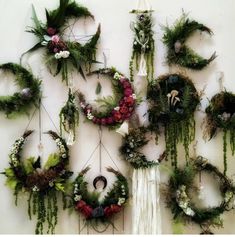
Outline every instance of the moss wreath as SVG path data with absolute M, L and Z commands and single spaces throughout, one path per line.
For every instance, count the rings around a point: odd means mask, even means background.
M 105 111 L 100 111 L 94 110 L 90 104 L 85 101 L 84 95 L 80 91 L 78 94 L 79 99 L 81 108 L 87 119 L 95 124 L 100 125 L 107 126 L 112 129 L 119 127 L 126 120 L 130 118 L 134 110 L 136 99 L 133 88 L 129 80 L 114 68 L 106 68 L 104 69 L 100 69 L 89 74 L 89 75 L 93 74 L 104 75 L 108 76 L 111 80 L 112 85 L 113 89 L 114 97 L 110 96 L 109 97 L 97 100 L 96 101 L 101 104 L 101 107 L 105 108 Z
M 167 193 L 167 202 L 169 207 L 170 207 L 175 219 L 179 218 L 184 221 L 191 221 L 196 223 L 200 225 L 202 229 L 208 231 L 210 226 L 218 227 L 222 227 L 222 221 L 219 216 L 226 211 L 228 211 L 230 202 L 233 198 L 235 191 L 235 187 L 233 186 L 231 181 L 214 166 L 208 163 L 207 159 L 199 156 L 196 160 L 192 161 L 192 163 L 182 169 L 176 169 L 172 175 L 169 182 L 169 189 Z M 220 190 L 223 196 L 223 199 L 220 205 L 213 207 L 204 208 L 202 209 L 197 207 L 191 202 L 190 197 L 190 189 L 194 188 L 193 182 L 194 178 L 197 173 L 202 171 L 213 175 L 220 183 Z
M 50 155 L 43 169 L 41 167 L 40 157 L 37 159 L 31 157 L 22 162 L 21 152 L 27 137 L 34 131 L 26 131 L 23 136 L 16 140 L 9 155 L 10 161 L 10 167 L 6 169 L 4 173 L 7 178 L 6 185 L 14 190 L 14 194 L 16 198 L 15 204 L 17 205 L 17 197 L 20 192 L 25 192 L 29 193 L 28 204 L 28 213 L 30 220 L 33 214 L 37 216 L 37 222 L 35 232 L 37 234 L 42 234 L 43 232 L 45 221 L 48 225 L 48 229 L 47 233 L 54 233 L 54 230 L 57 223 L 57 214 L 58 210 L 57 201 L 57 191 L 64 193 L 65 184 L 66 180 L 72 175 L 72 172 L 68 171 L 67 168 L 69 156 L 68 151 L 69 151 L 65 141 L 53 131 L 49 131 L 48 133 L 56 143 L 60 153 L 55 153 Z
M 156 81 L 152 81 L 149 85 L 147 94 L 147 98 L 150 104 L 149 113 L 150 129 L 159 133 L 159 124 L 162 124 L 165 128 L 166 153 L 171 159 L 173 167 L 177 167 L 177 144 L 182 141 L 186 154 L 186 162 L 189 156 L 189 145 L 194 139 L 195 133 L 195 129 L 194 112 L 196 108 L 199 103 L 199 96 L 194 85 L 190 79 L 180 74 L 168 74 L 159 77 Z
M 30 28 L 27 32 L 32 33 L 39 39 L 39 42 L 21 56 L 21 58 L 27 53 L 32 52 L 42 47 L 46 47 L 46 64 L 50 67 L 55 65 L 56 69 L 54 75 L 55 76 L 61 72 L 62 74 L 62 81 L 65 81 L 68 85 L 68 64 L 71 63 L 78 71 L 81 75 L 85 78 L 82 68 L 82 64 L 91 66 L 90 65 L 95 62 L 96 46 L 98 40 L 100 35 L 100 24 L 96 32 L 87 43 L 83 45 L 76 41 L 72 42 L 63 40 L 63 32 L 69 19 L 74 18 L 78 19 L 82 17 L 90 17 L 94 20 L 94 17 L 87 8 L 82 6 L 78 4 L 72 0 L 60 0 L 60 4 L 58 8 L 49 12 L 46 8 L 46 23 L 42 23 L 38 18 L 35 11 L 33 6 L 33 19 L 35 26 Z
M 21 91 L 8 96 L 0 96 L 0 111 L 4 111 L 8 118 L 9 117 L 13 117 L 18 114 L 27 113 L 33 103 L 36 107 L 38 104 L 38 102 L 41 96 L 40 85 L 41 82 L 39 80 L 35 79 L 33 75 L 27 70 L 21 66 L 17 64 L 11 63 L 8 63 L 0 65 L 0 69 L 4 71 L 5 72 L 12 72 L 15 77 L 15 81 L 17 85 L 21 88 Z
M 218 129 L 222 130 L 224 134 L 223 139 L 224 162 L 224 174 L 226 174 L 227 168 L 227 138 L 229 133 L 230 137 L 230 145 L 233 156 L 235 153 L 235 96 L 233 93 L 224 91 L 213 96 L 208 107 L 206 109 L 206 116 L 207 114 L 206 120 L 205 137 L 208 136 L 210 140 L 212 138 L 215 136 Z

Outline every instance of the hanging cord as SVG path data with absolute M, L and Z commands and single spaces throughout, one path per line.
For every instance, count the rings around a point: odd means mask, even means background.
M 99 126 L 99 171 L 101 175 L 102 169 L 102 128 L 103 127 Z
M 224 91 L 223 81 L 224 79 L 224 72 L 220 71 L 218 72 L 217 73 L 217 79 L 218 77 L 217 81 L 218 80 L 220 92 Z
M 41 97 L 39 100 L 39 106 L 38 111 L 39 109 L 38 113 L 39 112 L 38 116 L 39 114 L 39 128 L 38 126 L 39 130 L 39 137 L 38 152 L 38 156 L 41 157 L 42 157 L 43 153 L 42 137 L 42 126 L 41 111 Z

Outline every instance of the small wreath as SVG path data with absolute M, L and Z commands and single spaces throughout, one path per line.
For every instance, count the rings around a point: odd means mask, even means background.
M 104 69 L 100 69 L 91 73 L 92 74 L 97 74 L 106 75 L 110 77 L 115 97 L 107 97 L 96 101 L 102 103 L 102 107 L 105 107 L 106 110 L 101 112 L 94 110 L 90 104 L 86 103 L 83 93 L 79 93 L 80 105 L 87 119 L 98 125 L 109 126 L 107 127 L 114 128 L 119 127 L 124 121 L 130 118 L 134 110 L 136 100 L 136 96 L 129 80 L 124 76 L 118 72 L 113 68 L 108 68 Z
M 206 26 L 188 18 L 186 14 L 182 14 L 184 15 L 175 23 L 175 25 L 171 28 L 167 26 L 165 28 L 165 33 L 163 37 L 163 41 L 165 45 L 166 45 L 168 49 L 167 54 L 167 61 L 170 65 L 173 64 L 177 64 L 184 67 L 196 70 L 200 70 L 207 66 L 211 62 L 217 57 L 215 53 L 208 59 L 204 59 L 185 44 L 186 40 L 196 31 L 199 30 L 203 32 L 206 32 L 211 35 L 214 33 Z
M 54 230 L 57 223 L 57 209 L 58 211 L 57 202 L 56 191 L 64 192 L 65 184 L 66 181 L 73 173 L 67 170 L 68 160 L 69 159 L 68 148 L 64 140 L 53 131 L 49 131 L 48 134 L 55 140 L 59 150 L 59 154 L 55 153 L 50 155 L 43 170 L 41 167 L 40 156 L 36 161 L 34 157 L 27 159 L 23 164 L 21 154 L 24 144 L 27 138 L 33 131 L 26 131 L 23 136 L 16 140 L 9 155 L 10 161 L 10 167 L 6 169 L 4 174 L 7 178 L 6 185 L 13 189 L 16 197 L 16 206 L 17 204 L 18 192 L 25 192 L 29 193 L 28 204 L 28 212 L 30 220 L 32 215 L 37 215 L 37 221 L 35 233 L 38 234 L 43 234 L 44 221 L 48 223 L 48 233 L 54 233 Z
M 76 179 L 73 184 L 74 190 L 73 196 L 74 204 L 75 209 L 84 216 L 87 221 L 95 221 L 96 224 L 98 220 L 99 221 L 104 223 L 106 222 L 110 222 L 110 218 L 115 214 L 121 211 L 126 203 L 128 199 L 129 194 L 128 185 L 126 178 L 120 173 L 111 168 L 106 169 L 110 172 L 114 173 L 117 179 L 110 190 L 106 195 L 102 201 L 99 201 L 99 193 L 95 192 L 89 192 L 87 188 L 88 183 L 85 181 L 84 176 L 90 168 L 88 167 L 81 171 Z
M 195 121 L 194 120 L 194 112 L 196 108 L 199 103 L 199 98 L 198 94 L 194 85 L 190 79 L 180 74 L 168 74 L 159 77 L 157 81 L 153 81 L 149 86 L 147 94 L 147 98 L 150 103 L 149 113 L 150 129 L 159 132 L 159 124 L 162 124 L 165 128 L 166 151 L 168 155 L 172 158 L 172 165 L 176 167 L 177 165 L 177 144 L 182 141 L 186 152 L 186 159 L 189 156 L 188 151 L 188 147 L 190 143 L 194 140 Z
M 206 121 L 205 138 L 207 135 L 210 139 L 215 136 L 218 129 L 222 129 L 224 133 L 223 139 L 224 141 L 224 171 L 226 174 L 227 168 L 227 158 L 226 154 L 227 150 L 227 135 L 229 132 L 230 138 L 230 145 L 233 156 L 235 153 L 235 96 L 233 93 L 224 91 L 213 96 L 208 107 L 206 109 L 206 115 L 207 113 Z
M 34 78 L 32 74 L 20 65 L 12 63 L 8 63 L 0 65 L 0 69 L 4 71 L 5 72 L 10 72 L 14 74 L 16 84 L 22 89 L 21 92 L 17 92 L 10 96 L 0 96 L 0 110 L 6 112 L 4 113 L 8 116 L 7 117 L 23 113 L 27 113 L 27 112 L 33 103 L 36 107 L 38 104 L 38 102 L 41 96 L 40 87 L 40 81 Z
M 87 64 L 91 65 L 95 60 L 96 49 L 96 45 L 100 35 L 100 25 L 96 32 L 86 44 L 82 45 L 78 42 L 72 42 L 63 40 L 63 35 L 64 27 L 70 18 L 74 18 L 89 17 L 94 18 L 87 8 L 77 4 L 74 0 L 60 0 L 60 4 L 58 8 L 52 11 L 48 11 L 46 8 L 46 20 L 47 20 L 45 24 L 39 21 L 36 14 L 34 7 L 33 8 L 33 19 L 35 26 L 30 28 L 27 32 L 32 33 L 39 39 L 39 42 L 26 52 L 22 56 L 27 53 L 32 52 L 42 47 L 46 47 L 47 51 L 46 56 L 46 63 L 49 67 L 52 65 L 56 67 L 55 76 L 61 72 L 62 74 L 62 80 L 68 84 L 68 63 L 71 63 L 78 71 L 81 75 L 85 78 L 82 68 L 82 64 L 88 65 Z
M 209 229 L 209 226 L 216 226 L 220 227 L 222 224 L 222 220 L 219 219 L 220 215 L 226 211 L 228 212 L 229 204 L 233 197 L 235 192 L 235 188 L 230 180 L 224 175 L 214 166 L 208 163 L 206 159 L 202 157 L 198 157 L 193 163 L 183 169 L 176 169 L 170 179 L 169 184 L 169 191 L 167 194 L 167 202 L 173 213 L 174 219 L 181 218 L 185 221 L 190 221 L 194 222 L 198 224 L 204 229 Z M 193 181 L 196 174 L 202 171 L 215 175 L 214 176 L 220 183 L 220 190 L 223 196 L 223 200 L 219 206 L 206 208 L 202 209 L 198 208 L 192 203 L 190 199 L 190 195 L 189 191 L 193 186 Z

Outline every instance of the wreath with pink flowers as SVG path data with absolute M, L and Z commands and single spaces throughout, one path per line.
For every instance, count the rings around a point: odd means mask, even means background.
M 81 108 L 87 119 L 87 120 L 91 121 L 95 124 L 100 125 L 107 126 L 110 128 L 116 128 L 120 126 L 124 121 L 130 118 L 133 112 L 136 101 L 136 95 L 134 94 L 134 90 L 130 81 L 125 76 L 120 73 L 114 68 L 106 68 L 104 69 L 100 69 L 96 71 L 91 72 L 89 75 L 93 74 L 104 75 L 108 76 L 111 80 L 114 96 L 110 96 L 105 98 L 96 100 L 100 105 L 100 107 L 105 109 L 101 111 L 98 111 L 92 107 L 89 103 L 86 102 L 85 97 L 80 91 L 78 94 Z

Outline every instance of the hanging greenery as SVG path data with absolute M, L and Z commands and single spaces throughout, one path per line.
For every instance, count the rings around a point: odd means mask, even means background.
M 79 99 L 81 108 L 87 119 L 95 124 L 100 125 L 107 126 L 110 128 L 116 128 L 121 126 L 124 121 L 130 118 L 134 110 L 136 99 L 136 95 L 134 94 L 134 90 L 129 80 L 114 68 L 107 68 L 103 69 L 100 69 L 89 74 L 95 74 L 108 76 L 111 80 L 114 96 L 109 96 L 102 99 L 95 100 L 100 104 L 100 111 L 93 109 L 91 105 L 86 102 L 84 96 L 80 91 L 78 94 Z
M 134 36 L 133 49 L 130 64 L 130 78 L 133 82 L 134 70 L 138 70 L 138 75 L 141 76 L 147 76 L 148 81 L 152 80 L 153 79 L 154 69 L 154 54 L 155 48 L 153 34 L 154 36 L 154 33 L 152 29 L 153 28 L 152 11 L 140 11 L 134 10 L 130 13 L 132 13 L 136 14 L 136 22 L 132 22 L 131 27 L 132 31 L 134 32 Z
M 0 96 L 0 111 L 4 111 L 8 118 L 19 114 L 26 113 L 27 113 L 31 106 L 33 105 L 38 106 L 38 102 L 41 96 L 40 86 L 41 82 L 39 80 L 35 79 L 33 75 L 27 70 L 21 66 L 17 64 L 11 63 L 8 63 L 0 65 L 0 70 L 3 70 L 4 72 L 8 72 L 12 73 L 15 77 L 15 83 L 20 87 L 21 91 L 8 96 Z
M 74 18 L 79 19 L 82 17 L 89 17 L 94 18 L 88 9 L 78 4 L 72 0 L 60 0 L 60 4 L 58 8 L 49 12 L 46 8 L 46 23 L 42 23 L 38 18 L 35 11 L 33 6 L 33 19 L 35 26 L 30 28 L 28 32 L 32 33 L 38 38 L 39 42 L 26 52 L 22 56 L 27 53 L 32 52 L 40 48 L 46 48 L 46 63 L 50 69 L 54 68 L 54 76 L 58 75 L 61 71 L 62 76 L 62 80 L 68 84 L 68 67 L 71 63 L 85 79 L 85 76 L 83 72 L 82 65 L 89 66 L 95 62 L 96 49 L 96 45 L 100 35 L 100 25 L 96 32 L 87 43 L 83 45 L 76 41 L 71 42 L 64 39 L 64 32 L 69 19 Z
M 207 66 L 211 62 L 216 58 L 215 52 L 209 59 L 205 59 L 199 55 L 193 50 L 186 45 L 186 42 L 189 37 L 198 30 L 202 32 L 206 32 L 211 35 L 214 33 L 208 27 L 193 20 L 189 19 L 187 14 L 183 13 L 182 17 L 178 20 L 176 22 L 173 27 L 170 28 L 169 26 L 164 27 L 165 33 L 163 37 L 163 41 L 167 48 L 167 61 L 170 65 L 175 64 L 188 68 L 196 70 L 200 70 Z
M 10 161 L 10 167 L 6 169 L 4 173 L 7 178 L 6 185 L 14 190 L 14 194 L 16 198 L 15 202 L 17 206 L 17 197 L 20 192 L 26 192 L 29 194 L 28 201 L 28 213 L 30 220 L 33 214 L 37 216 L 37 222 L 35 232 L 37 234 L 43 234 L 44 228 L 44 224 L 47 223 L 48 227 L 47 233 L 53 234 L 57 223 L 57 214 L 58 210 L 57 201 L 57 191 L 64 193 L 64 190 L 66 181 L 73 173 L 67 170 L 69 156 L 68 152 L 68 148 L 64 140 L 53 131 L 49 131 L 48 133 L 55 141 L 60 153 L 50 154 L 47 161 L 43 169 L 41 166 L 40 158 L 30 157 L 23 162 L 21 154 L 24 144 L 27 138 L 33 131 L 26 131 L 23 136 L 16 140 L 9 155 Z
M 79 212 L 85 217 L 86 221 L 90 221 L 94 224 L 98 224 L 100 222 L 107 222 L 111 223 L 110 218 L 115 214 L 121 211 L 126 203 L 128 199 L 129 195 L 128 184 L 126 179 L 121 173 L 117 171 L 112 168 L 107 168 L 107 171 L 114 173 L 117 179 L 111 188 L 103 199 L 99 200 L 100 193 L 96 192 L 89 192 L 87 187 L 88 183 L 85 181 L 84 176 L 90 168 L 88 167 L 79 173 L 76 179 L 73 184 L 73 201 L 75 209 Z
M 235 96 L 234 94 L 229 92 L 224 91 L 220 93 L 219 93 L 212 97 L 212 98 L 209 105 L 206 109 L 206 116 L 207 114 L 206 120 L 205 137 L 209 137 L 209 140 L 216 136 L 218 130 L 220 129 L 224 132 L 223 140 L 224 162 L 224 174 L 226 174 L 227 168 L 227 141 L 228 135 L 230 138 L 230 145 L 232 153 L 233 156 L 235 152 L 235 100 Z
M 220 215 L 229 210 L 229 205 L 235 193 L 235 188 L 230 180 L 224 175 L 214 166 L 209 163 L 204 157 L 199 157 L 193 161 L 182 169 L 176 169 L 172 175 L 169 182 L 169 189 L 166 195 L 167 199 L 168 206 L 170 207 L 175 219 L 185 222 L 191 221 L 200 225 L 202 229 L 208 231 L 210 226 L 215 227 L 222 227 L 223 222 Z M 193 190 L 199 190 L 194 186 L 194 181 L 195 175 L 200 172 L 206 172 L 213 175 L 220 185 L 220 189 L 223 199 L 220 205 L 214 207 L 202 208 L 198 208 L 191 200 L 192 195 L 191 192 Z
M 158 80 L 154 81 L 149 85 L 147 94 L 147 98 L 150 104 L 149 113 L 150 129 L 154 131 L 159 132 L 159 124 L 163 125 L 165 128 L 166 154 L 171 158 L 172 166 L 176 168 L 177 166 L 177 144 L 182 142 L 186 153 L 186 163 L 189 156 L 189 144 L 194 140 L 195 134 L 195 127 L 194 112 L 196 108 L 199 103 L 199 96 L 193 84 L 190 79 L 180 74 L 168 74 L 159 77 Z

